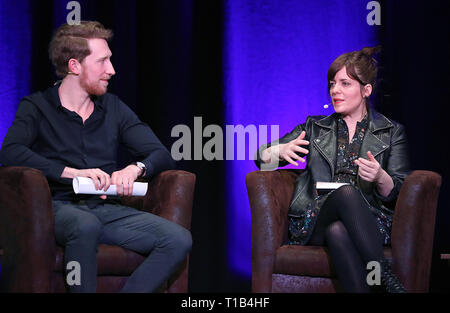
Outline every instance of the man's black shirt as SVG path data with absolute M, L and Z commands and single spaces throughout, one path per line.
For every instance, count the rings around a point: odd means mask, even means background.
M 58 200 L 76 199 L 72 186 L 72 180 L 61 178 L 61 174 L 66 166 L 78 169 L 99 168 L 110 175 L 117 170 L 117 157 L 119 145 L 123 144 L 131 153 L 136 160 L 146 164 L 146 177 L 150 177 L 162 171 L 174 168 L 175 164 L 169 152 L 160 142 L 148 125 L 140 121 L 136 114 L 116 96 L 108 93 L 102 96 L 92 98 L 94 105 L 94 111 L 84 123 L 78 114 L 67 109 L 61 105 L 58 93 L 59 84 L 42 92 L 38 92 L 21 100 L 13 123 L 4 139 L 0 153 L 0 162 L 6 166 L 24 166 L 41 170 L 48 179 L 53 199 Z

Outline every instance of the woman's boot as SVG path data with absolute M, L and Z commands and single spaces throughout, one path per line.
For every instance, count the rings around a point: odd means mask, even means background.
M 393 273 L 390 261 L 386 259 L 384 259 L 379 261 L 381 266 L 381 282 L 382 284 L 386 289 L 389 293 L 405 293 L 407 292 L 400 281 L 394 273 Z

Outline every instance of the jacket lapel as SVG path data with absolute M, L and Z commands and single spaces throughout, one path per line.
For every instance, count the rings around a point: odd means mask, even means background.
M 318 128 L 318 136 L 313 140 L 313 144 L 328 163 L 331 171 L 331 177 L 334 176 L 337 153 L 336 112 L 333 114 L 315 122 L 315 124 Z M 373 110 L 369 109 L 369 126 L 360 149 L 360 157 L 367 159 L 367 152 L 370 150 L 375 157 L 384 151 L 389 148 L 389 142 L 384 142 L 376 136 L 376 133 L 387 128 L 393 127 L 393 124 L 384 116 Z
M 369 110 L 369 126 L 362 144 L 360 150 L 360 157 L 368 159 L 367 152 L 370 150 L 374 157 L 380 154 L 384 151 L 389 148 L 389 142 L 384 142 L 376 136 L 376 133 L 381 130 L 388 128 L 393 127 L 393 124 L 386 118 L 380 114 L 373 110 Z
M 329 165 L 331 172 L 331 177 L 335 176 L 334 175 L 336 161 L 337 145 L 336 124 L 335 113 L 327 117 L 317 121 L 315 123 L 319 128 L 318 136 L 314 139 L 313 144 L 319 152 L 325 159 Z

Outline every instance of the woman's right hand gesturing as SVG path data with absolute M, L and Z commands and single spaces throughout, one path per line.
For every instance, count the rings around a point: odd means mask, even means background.
M 298 167 L 298 163 L 294 160 L 298 160 L 301 162 L 305 162 L 305 159 L 296 154 L 297 151 L 304 154 L 308 154 L 309 152 L 306 148 L 300 147 L 303 145 L 309 145 L 309 141 L 305 140 L 306 132 L 302 131 L 300 135 L 295 139 L 287 143 L 269 147 L 263 151 L 261 156 L 262 160 L 266 163 L 272 163 L 284 160 Z

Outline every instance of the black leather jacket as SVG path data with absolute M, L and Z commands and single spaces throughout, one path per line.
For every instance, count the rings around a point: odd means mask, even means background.
M 306 171 L 302 172 L 297 178 L 289 212 L 290 216 L 302 217 L 304 211 L 316 195 L 315 182 L 331 182 L 335 173 L 337 150 L 337 112 L 329 116 L 311 116 L 307 118 L 306 123 L 299 125 L 291 132 L 274 142 L 260 147 L 257 154 L 256 164 L 260 167 L 261 163 L 260 154 L 263 150 L 273 145 L 286 143 L 298 137 L 302 131 L 306 131 L 306 138 L 310 143 L 308 148 Z M 387 118 L 374 110 L 369 110 L 369 126 L 360 149 L 360 157 L 367 159 L 367 152 L 370 150 L 381 166 L 393 179 L 394 187 L 388 197 L 383 197 L 377 192 L 375 184 L 364 180 L 358 176 L 357 183 L 366 201 L 371 205 L 382 210 L 386 213 L 392 215 L 397 197 L 404 180 L 409 173 L 409 154 L 404 126 Z M 282 161 L 278 166 L 284 166 L 289 163 Z

